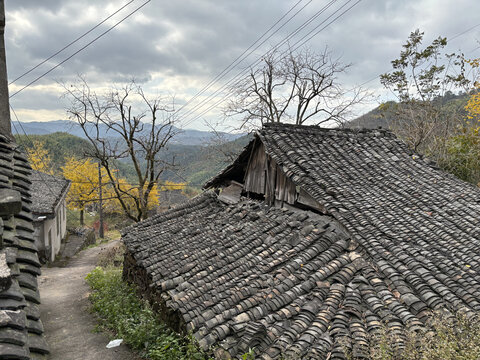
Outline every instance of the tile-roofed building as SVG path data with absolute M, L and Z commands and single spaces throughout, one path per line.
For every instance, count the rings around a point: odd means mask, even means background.
M 283 356 L 315 359 L 344 358 L 349 352 L 355 358 L 368 358 L 368 346 L 383 325 L 396 334 L 401 348 L 403 332 L 424 327 L 431 310 L 461 311 L 471 314 L 480 310 L 480 189 L 441 171 L 427 160 L 412 152 L 390 132 L 383 130 L 348 130 L 278 124 L 268 124 L 261 129 L 235 162 L 206 184 L 206 188 L 215 188 L 219 198 L 209 192 L 165 213 L 128 228 L 123 237 L 127 249 L 125 275 L 138 283 L 157 301 L 160 312 L 174 329 L 193 332 L 202 347 L 216 346 L 217 357 L 238 356 L 252 348 L 261 359 L 277 359 Z
M 31 178 L 32 202 L 31 209 L 33 214 L 35 243 L 38 249 L 41 258 L 48 261 L 53 261 L 60 250 L 61 244 L 66 236 L 66 198 L 70 185 L 70 181 L 63 178 L 38 171 L 32 170 Z
M 40 265 L 33 237 L 33 229 L 31 205 L 31 169 L 24 154 L 20 152 L 14 143 L 0 134 L 0 237 L 1 241 L 0 252 L 0 359 L 45 359 L 48 352 L 47 344 L 44 339 L 39 307 L 40 301 L 37 282 L 37 277 L 40 273 Z
M 32 184 L 32 210 L 34 214 L 38 216 L 45 215 L 52 215 L 55 211 L 61 200 L 65 198 L 67 192 L 70 185 L 70 181 L 58 176 L 48 174 L 40 171 L 32 170 L 31 178 Z

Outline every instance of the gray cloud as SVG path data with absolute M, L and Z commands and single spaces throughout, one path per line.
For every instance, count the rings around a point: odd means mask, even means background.
M 91 81 L 99 83 L 122 82 L 134 78 L 150 87 L 161 88 L 163 83 L 170 85 L 163 90 L 176 93 L 175 82 L 168 79 L 178 78 L 185 82 L 202 84 L 217 75 L 299 0 L 247 0 L 243 1 L 185 0 L 181 1 L 153 1 L 132 17 L 104 37 L 44 78 L 40 83 L 44 85 L 53 84 L 58 80 L 73 81 L 77 74 L 83 74 Z M 427 42 L 440 35 L 451 37 L 478 23 L 479 2 L 463 0 L 454 1 L 442 0 L 363 1 L 313 39 L 307 44 L 320 52 L 326 45 L 345 62 L 354 64 L 347 75 L 341 78 L 348 86 L 354 86 L 390 69 L 390 61 L 399 55 L 401 46 L 411 31 L 419 28 L 425 31 Z M 96 24 L 127 1 L 113 0 L 100 2 L 93 0 L 23 0 L 7 2 L 7 26 L 6 35 L 9 78 L 12 79 L 30 68 Z M 61 107 L 57 93 L 46 91 L 40 95 L 39 91 L 26 91 L 15 99 L 16 106 L 28 109 L 53 109 Z M 257 56 L 284 38 L 327 3 L 322 1 L 310 4 L 256 52 Z M 45 66 L 21 80 L 18 84 L 25 84 L 63 59 L 107 28 L 106 23 L 88 38 L 54 59 Z M 449 49 L 469 52 L 478 45 L 475 39 L 480 38 L 480 26 L 453 41 Z M 111 25 L 144 1 L 137 0 L 108 24 Z M 327 16 L 328 11 L 315 21 L 307 31 L 317 25 Z M 381 91 L 380 84 L 376 81 L 369 84 L 375 90 Z M 299 35 L 289 41 L 294 47 L 299 40 Z M 180 87 L 189 87 L 184 83 L 176 83 Z M 337 1 L 336 8 L 345 2 Z

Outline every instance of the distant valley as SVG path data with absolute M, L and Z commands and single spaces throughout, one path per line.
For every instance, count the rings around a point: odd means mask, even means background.
M 163 173 L 161 179 L 176 182 L 188 182 L 192 187 L 199 188 L 210 178 L 216 174 L 231 161 L 224 154 L 227 148 L 229 153 L 238 153 L 248 142 L 251 136 L 244 134 L 234 134 L 222 133 L 218 134 L 227 142 L 223 143 L 215 142 L 216 136 L 209 132 L 189 129 L 179 131 L 162 152 L 161 157 L 170 162 L 174 159 L 175 167 Z M 14 122 L 15 135 L 18 143 L 25 148 L 31 148 L 35 140 L 41 142 L 50 155 L 54 170 L 60 175 L 61 167 L 65 165 L 66 158 L 71 156 L 82 157 L 89 153 L 91 146 L 79 125 L 70 121 L 58 120 L 49 122 L 27 122 L 20 124 Z M 132 182 L 137 181 L 133 164 L 126 160 L 116 162 L 121 176 Z M 104 136 L 108 137 L 111 134 L 102 129 Z
M 85 138 L 85 134 L 81 128 L 76 122 L 67 120 L 53 120 L 55 121 L 41 122 L 36 121 L 32 122 L 23 122 L 13 121 L 13 130 L 14 135 L 24 135 L 25 133 L 28 135 L 46 135 L 61 132 L 67 133 L 81 138 Z M 188 145 L 205 145 L 211 142 L 215 136 L 211 132 L 192 129 L 184 129 L 174 128 L 174 131 L 178 133 L 172 138 L 171 144 Z M 244 134 L 233 134 L 221 132 L 218 134 L 227 141 L 232 141 L 246 135 Z M 107 126 L 101 126 L 100 129 L 102 136 L 107 137 L 116 135 L 114 131 L 107 132 Z M 146 132 L 150 128 L 148 124 L 144 124 L 145 130 Z

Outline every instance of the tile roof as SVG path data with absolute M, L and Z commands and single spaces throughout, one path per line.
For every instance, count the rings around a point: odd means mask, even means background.
M 255 347 L 260 358 L 275 359 L 284 356 L 325 359 L 329 353 L 344 358 L 345 349 L 357 358 L 368 358 L 368 341 L 371 336 L 379 333 L 382 322 L 394 333 L 400 334 L 406 328 L 413 330 L 422 327 L 429 310 L 445 306 L 452 308 L 480 309 L 478 275 L 468 268 L 436 273 L 426 270 L 433 264 L 427 263 L 421 254 L 411 258 L 400 257 L 396 259 L 384 249 L 387 260 L 377 260 L 351 239 L 347 231 L 334 218 L 305 211 L 295 211 L 276 208 L 265 209 L 261 204 L 248 199 L 236 205 L 227 205 L 217 200 L 210 191 L 174 209 L 153 217 L 124 231 L 123 240 L 139 266 L 145 269 L 153 287 L 159 290 L 167 308 L 182 317 L 176 320 L 184 325 L 183 330 L 192 331 L 203 347 L 218 346 L 217 354 L 224 350 L 234 357 L 240 355 Z M 456 282 L 451 279 L 452 271 L 457 277 Z M 451 263 L 444 263 L 445 268 L 451 267 Z
M 192 330 L 203 347 L 214 345 L 236 357 L 254 346 L 260 358 L 275 359 L 284 356 L 325 359 L 329 356 L 345 359 L 345 351 L 352 352 L 354 358 L 368 358 L 367 344 L 383 323 L 395 334 L 423 326 L 431 310 L 480 311 L 480 190 L 439 170 L 420 156 L 409 151 L 406 146 L 389 132 L 380 130 L 358 131 L 282 125 L 271 125 L 263 128 L 257 135 L 267 151 L 288 177 L 323 205 L 329 215 L 272 208 L 267 210 L 250 199 L 235 205 L 222 204 L 211 192 L 204 194 L 174 209 L 133 226 L 125 232 L 123 238 L 129 252 L 150 278 L 153 288 L 161 292 L 166 307 L 174 312 L 187 330 Z M 214 187 L 241 175 L 253 146 L 251 142 L 236 162 L 206 185 Z
M 294 183 L 302 188 L 326 208 L 328 212 L 345 225 L 355 239 L 376 258 L 385 260 L 392 265 L 384 252 L 386 248 L 397 256 L 416 256 L 419 252 L 427 259 L 433 260 L 435 264 L 432 269 L 443 272 L 442 266 L 449 263 L 457 271 L 463 271 L 467 265 L 480 270 L 480 189 L 440 170 L 427 160 L 409 150 L 405 144 L 386 130 L 343 130 L 281 124 L 266 125 L 258 134 L 267 152 Z M 209 182 L 206 187 L 219 183 L 228 174 L 224 173 Z
M 0 237 L 1 241 L 0 254 L 0 359 L 46 359 L 48 348 L 43 336 L 43 326 L 41 321 L 39 308 L 40 300 L 36 276 L 40 274 L 40 265 L 37 255 L 37 250 L 34 244 L 31 205 L 31 169 L 24 154 L 19 151 L 11 141 L 0 135 Z
M 63 178 L 38 171 L 32 170 L 31 178 L 32 186 L 31 184 L 32 196 L 32 204 L 31 208 L 34 214 L 41 215 L 53 215 L 55 211 L 55 208 L 60 200 L 67 192 L 70 185 L 70 181 Z

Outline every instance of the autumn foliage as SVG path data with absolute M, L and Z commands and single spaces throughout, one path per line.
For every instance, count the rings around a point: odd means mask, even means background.
M 32 146 L 26 149 L 28 159 L 32 169 L 53 175 L 52 159 L 49 151 L 45 148 L 45 144 L 40 141 L 35 140 L 32 142 Z
M 129 184 L 126 179 L 120 178 L 121 179 L 116 179 L 117 185 L 116 185 L 120 192 L 123 203 L 125 204 L 129 212 L 134 213 L 137 211 L 139 206 L 138 199 L 141 193 L 145 193 L 146 183 L 144 186 L 143 192 L 137 186 Z M 104 211 L 112 213 L 116 213 L 123 214 L 124 210 L 112 187 L 110 186 L 106 186 L 106 199 L 104 207 Z M 152 190 L 148 193 L 147 210 L 151 210 L 159 205 L 157 184 L 154 184 Z
M 64 177 L 71 181 L 71 187 L 67 197 L 67 201 L 69 209 L 76 209 L 83 212 L 87 206 L 99 202 L 99 187 L 100 189 L 98 164 L 91 159 L 78 159 L 74 157 L 69 157 L 62 168 Z M 123 213 L 124 211 L 116 194 L 113 189 L 111 181 L 104 168 L 101 169 L 102 184 L 102 195 L 104 211 L 107 213 Z M 120 191 L 122 199 L 130 211 L 135 212 L 139 195 L 139 191 L 138 186 L 132 185 L 124 178 L 114 177 L 117 187 Z M 158 196 L 157 185 L 155 184 L 149 194 L 148 204 L 149 211 L 158 205 Z

